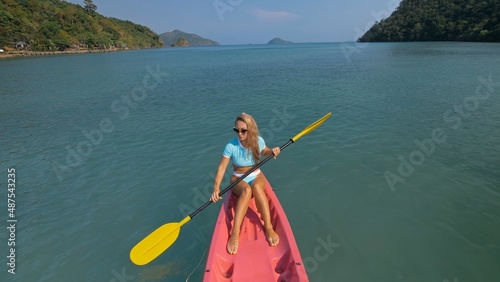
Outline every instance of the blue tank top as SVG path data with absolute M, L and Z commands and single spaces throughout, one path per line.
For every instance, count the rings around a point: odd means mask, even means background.
M 237 137 L 229 142 L 225 147 L 223 152 L 223 156 L 230 158 L 234 165 L 242 167 L 249 166 L 253 166 L 255 163 L 252 155 L 249 149 L 244 148 Z M 265 142 L 263 138 L 259 136 L 258 138 L 259 152 L 261 152 L 266 147 Z

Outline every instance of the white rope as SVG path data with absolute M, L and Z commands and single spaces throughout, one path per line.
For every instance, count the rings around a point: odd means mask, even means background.
M 203 259 L 208 248 L 206 248 L 198 264 L 188 276 L 186 280 L 186 282 L 188 282 L 188 281 L 191 276 L 199 266 L 201 263 Z

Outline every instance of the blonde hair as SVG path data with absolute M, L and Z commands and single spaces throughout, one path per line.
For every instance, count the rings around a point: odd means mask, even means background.
M 240 121 L 244 122 L 247 126 L 248 131 L 246 136 L 249 149 L 249 153 L 251 153 L 254 161 L 257 164 L 261 159 L 259 147 L 258 142 L 259 133 L 257 124 L 251 115 L 244 113 L 241 114 L 241 115 L 236 118 L 235 122 Z

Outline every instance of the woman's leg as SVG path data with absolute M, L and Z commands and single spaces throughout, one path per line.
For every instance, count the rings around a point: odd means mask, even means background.
M 265 192 L 266 178 L 261 172 L 252 183 L 251 187 L 252 191 L 252 194 L 255 199 L 258 210 L 264 222 L 264 227 L 266 231 L 266 235 L 270 246 L 276 246 L 279 242 L 279 238 L 274 229 L 271 221 L 269 203 Z
M 248 204 L 252 197 L 252 189 L 248 183 L 244 181 L 240 181 L 232 190 L 238 197 L 235 209 L 234 219 L 234 223 L 231 232 L 230 237 L 227 244 L 227 249 L 228 253 L 232 254 L 236 254 L 238 249 L 239 237 L 241 229 L 241 225 L 248 208 Z M 238 179 L 238 177 L 234 176 L 231 179 L 231 183 Z

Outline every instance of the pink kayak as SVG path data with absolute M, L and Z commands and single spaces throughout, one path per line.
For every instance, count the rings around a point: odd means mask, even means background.
M 203 281 L 232 281 L 236 282 L 275 281 L 299 282 L 309 281 L 290 225 L 283 209 L 269 183 L 266 182 L 266 192 L 270 208 L 272 223 L 280 239 L 279 244 L 274 247 L 269 246 L 261 219 L 256 206 L 254 199 L 250 201 L 248 210 L 242 225 L 237 255 L 232 255 L 227 252 L 226 247 L 233 221 L 234 209 L 237 200 L 237 196 L 231 193 L 225 197 L 214 230 L 206 265 Z

